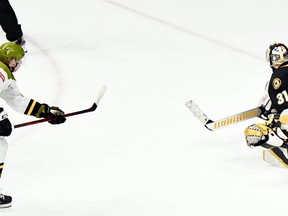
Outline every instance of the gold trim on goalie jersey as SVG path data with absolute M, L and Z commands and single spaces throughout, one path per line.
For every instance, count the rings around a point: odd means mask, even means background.
M 279 121 L 283 124 L 288 124 L 288 115 L 282 115 L 281 117 L 280 115 Z
M 276 90 L 281 86 L 282 82 L 280 78 L 275 78 L 272 82 L 273 88 Z

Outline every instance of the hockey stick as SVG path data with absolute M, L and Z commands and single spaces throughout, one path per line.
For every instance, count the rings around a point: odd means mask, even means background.
M 258 107 L 249 110 L 236 114 L 229 116 L 219 120 L 214 121 L 209 118 L 199 107 L 194 101 L 190 100 L 185 104 L 186 106 L 202 124 L 208 129 L 212 131 L 226 127 L 231 125 L 237 123 L 256 117 L 259 117 L 261 114 L 261 109 Z
M 72 116 L 86 113 L 95 111 L 98 106 L 101 99 L 105 93 L 107 89 L 106 85 L 103 85 L 100 89 L 96 98 L 96 99 L 91 107 L 87 109 L 82 110 L 69 113 L 63 115 L 66 117 L 68 117 Z M 52 118 L 46 118 L 48 119 L 43 119 L 27 122 L 15 125 L 14 124 L 14 129 L 22 127 L 28 126 L 45 122 L 52 120 L 54 119 Z

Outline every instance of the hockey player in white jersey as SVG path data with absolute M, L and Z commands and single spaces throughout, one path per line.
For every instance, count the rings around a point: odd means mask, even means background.
M 24 50 L 21 46 L 17 44 L 12 42 L 1 44 L 0 49 L 0 97 L 12 108 L 16 111 L 30 116 L 34 116 L 38 118 L 51 118 L 48 123 L 55 124 L 60 124 L 65 122 L 64 112 L 60 109 L 58 107 L 50 106 L 44 103 L 39 102 L 30 98 L 23 96 L 17 86 L 15 78 L 13 72 L 17 71 L 21 65 L 21 62 L 25 54 Z M 10 135 L 12 131 L 12 126 L 4 109 L 0 105 L 0 187 L 2 187 L 1 182 L 1 176 L 4 165 L 5 157 L 7 152 L 8 144 L 5 137 Z M 0 208 L 6 208 L 11 206 L 12 201 L 12 197 L 7 195 L 3 195 L 0 190 Z
M 273 72 L 268 85 L 266 98 L 262 104 L 263 109 L 262 118 L 268 120 L 264 124 L 260 123 L 251 125 L 245 130 L 245 134 L 247 145 L 251 147 L 260 146 L 268 150 L 263 150 L 263 159 L 271 164 L 288 168 L 288 155 L 287 151 L 288 147 L 288 49 L 283 43 L 274 43 L 267 49 L 266 54 L 267 61 L 269 62 Z

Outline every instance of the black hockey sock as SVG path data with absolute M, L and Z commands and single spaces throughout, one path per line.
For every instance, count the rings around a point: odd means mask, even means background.
M 1 177 L 4 165 L 4 161 L 3 163 L 0 163 L 0 179 Z

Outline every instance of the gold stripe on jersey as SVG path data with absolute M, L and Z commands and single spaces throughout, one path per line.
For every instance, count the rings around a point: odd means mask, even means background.
M 36 104 L 36 102 L 34 99 L 31 105 L 27 114 L 27 115 L 31 115 L 32 112 Z
M 44 110 L 45 106 L 36 101 L 32 99 L 31 99 L 24 113 L 25 114 L 30 116 L 31 115 L 39 118 L 42 111 Z
M 4 165 L 4 163 L 0 163 L 0 177 L 1 179 L 2 172 Z

